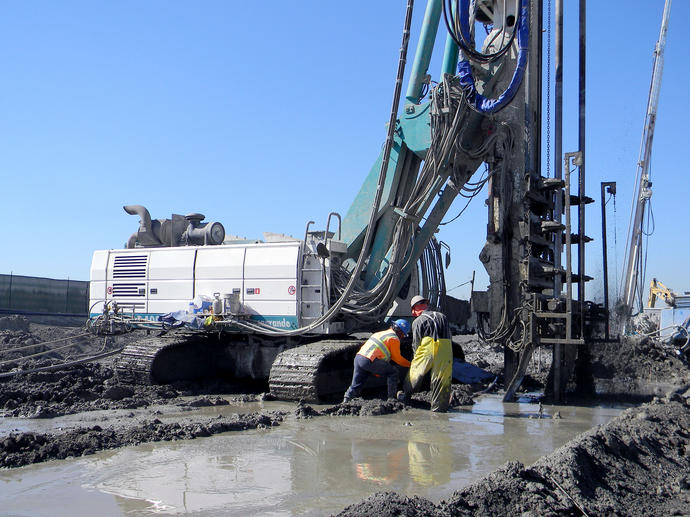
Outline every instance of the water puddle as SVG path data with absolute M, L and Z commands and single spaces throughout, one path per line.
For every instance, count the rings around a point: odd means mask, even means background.
M 308 420 L 287 419 L 279 428 L 227 434 L 189 441 L 156 443 L 110 451 L 77 459 L 51 462 L 0 472 L 0 503 L 4 515 L 18 516 L 175 515 L 190 513 L 201 516 L 221 515 L 264 516 L 319 516 L 333 513 L 376 492 L 392 490 L 409 495 L 419 495 L 437 502 L 512 459 L 530 464 L 582 432 L 619 414 L 622 408 L 542 406 L 532 400 L 505 404 L 495 395 L 482 396 L 473 407 L 443 415 L 417 410 L 379 417 L 324 417 Z M 256 410 L 245 406 L 242 412 Z M 223 411 L 237 412 L 237 407 Z M 562 418 L 552 418 L 557 411 Z

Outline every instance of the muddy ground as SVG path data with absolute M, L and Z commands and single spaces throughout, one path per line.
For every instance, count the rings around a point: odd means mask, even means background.
M 687 363 L 682 360 L 675 348 L 656 339 L 649 337 L 630 336 L 626 338 L 623 344 L 599 342 L 593 344 L 590 349 L 591 361 L 590 372 L 597 381 L 601 382 L 615 379 L 616 383 L 622 392 L 633 392 L 639 389 L 640 384 L 646 382 L 666 383 L 675 386 L 681 387 L 690 385 L 690 368 Z
M 393 493 L 378 493 L 357 504 L 345 508 L 337 517 L 391 516 L 420 517 L 454 517 L 480 515 L 511 515 L 534 516 L 569 515 L 654 516 L 685 515 L 690 514 L 690 391 L 626 410 L 607 424 L 590 430 L 528 467 L 512 461 L 476 483 L 456 492 L 447 500 L 437 505 L 420 497 L 409 498 Z
M 258 386 L 214 379 L 207 382 L 181 382 L 168 385 L 143 386 L 120 383 L 112 365 L 112 357 L 49 371 L 40 370 L 103 351 L 116 350 L 137 336 L 132 334 L 105 339 L 86 334 L 81 327 L 69 327 L 29 322 L 26 318 L 13 316 L 0 319 L 0 371 L 10 373 L 14 370 L 38 370 L 31 373 L 0 378 L 0 417 L 50 420 L 67 415 L 77 415 L 68 425 L 47 433 L 15 432 L 0 436 L 0 467 L 11 468 L 44 461 L 92 454 L 98 451 L 150 442 L 198 438 L 231 431 L 278 426 L 285 417 L 310 418 L 332 415 L 337 416 L 381 415 L 407 410 L 404 404 L 371 394 L 365 399 L 357 399 L 318 410 L 304 404 L 297 404 L 291 415 L 284 412 L 271 412 L 236 414 L 229 418 L 222 417 L 212 420 L 194 415 L 195 408 L 272 399 L 271 395 Z M 473 386 L 454 384 L 452 388 L 451 407 L 471 405 L 474 392 L 485 387 L 479 384 Z M 430 409 L 430 396 L 427 391 L 414 395 L 408 407 Z M 182 411 L 188 411 L 183 422 L 167 423 L 160 420 L 167 414 Z M 103 417 L 103 423 L 94 424 L 90 414 L 95 412 L 111 412 L 120 415 L 115 418 Z M 149 408 L 149 419 L 132 412 L 121 414 L 117 410 L 132 410 Z M 38 355 L 20 363 L 11 361 L 28 355 Z
M 497 388 L 502 388 L 504 383 L 503 370 L 504 354 L 502 345 L 496 344 L 486 344 L 480 341 L 476 334 L 458 335 L 453 337 L 454 344 L 461 346 L 466 361 L 479 367 L 491 373 L 497 377 Z M 523 380 L 519 391 L 525 392 L 543 389 L 546 384 L 552 359 L 551 349 L 545 348 L 539 348 L 534 353 Z
M 608 423 L 580 435 L 562 447 L 528 467 L 513 461 L 478 482 L 454 493 L 449 499 L 438 504 L 419 497 L 407 497 L 394 493 L 379 493 L 344 509 L 337 517 L 389 516 L 422 517 L 492 515 L 546 516 L 553 515 L 643 515 L 647 516 L 690 515 L 690 368 L 669 345 L 649 337 L 624 337 L 620 342 L 595 342 L 588 348 L 588 373 L 594 383 L 609 386 L 605 381 L 615 380 L 615 398 L 627 401 L 645 399 L 634 391 L 646 383 L 672 386 L 666 395 L 626 411 Z M 502 383 L 502 349 L 483 346 L 471 336 L 460 336 L 468 361 L 495 373 Z M 525 387 L 543 386 L 547 380 L 551 354 L 547 351 L 537 351 L 527 371 Z M 574 400 L 581 397 L 576 393 L 567 393 L 567 398 Z M 574 375 L 568 387 L 575 387 Z
M 471 515 L 500 514 L 547 515 L 627 515 L 631 514 L 670 515 L 688 508 L 688 488 L 690 468 L 690 409 L 688 405 L 690 370 L 669 348 L 655 340 L 634 338 L 621 344 L 593 344 L 589 372 L 599 379 L 622 379 L 657 378 L 671 381 L 677 392 L 654 400 L 651 404 L 627 411 L 606 426 L 592 430 L 529 467 L 512 462 L 480 482 L 458 492 L 439 506 L 420 498 L 407 498 L 393 493 L 379 494 L 344 510 L 340 515 Z M 271 398 L 266 388 L 218 380 L 205 383 L 180 383 L 162 386 L 127 385 L 119 382 L 110 357 L 54 371 L 43 371 L 0 378 L 0 417 L 42 420 L 49 423 L 58 416 L 75 415 L 70 425 L 55 426 L 45 433 L 10 431 L 0 434 L 0 467 L 10 468 L 48 460 L 87 455 L 102 450 L 155 441 L 190 439 L 236 430 L 276 427 L 286 418 L 310 418 L 385 414 L 407 410 L 403 404 L 372 396 L 318 409 L 297 402 L 292 412 L 255 412 L 211 419 L 195 414 L 196 408 Z M 9 372 L 18 364 L 9 362 L 22 356 L 39 354 L 22 364 L 22 369 L 37 368 L 119 348 L 136 336 L 126 335 L 107 339 L 85 334 L 82 326 L 65 327 L 51 322 L 37 322 L 14 316 L 0 318 L 0 372 Z M 475 336 L 456 336 L 453 341 L 461 346 L 468 361 L 494 374 L 494 381 L 471 385 L 453 385 L 453 406 L 468 405 L 479 391 L 502 389 L 503 349 L 482 344 Z M 548 348 L 536 351 L 523 383 L 523 391 L 543 389 L 548 377 L 551 356 Z M 415 394 L 411 407 L 429 409 L 429 393 Z M 166 421 L 165 415 L 185 411 L 185 418 L 174 422 Z M 119 416 L 95 422 L 92 415 L 113 413 Z

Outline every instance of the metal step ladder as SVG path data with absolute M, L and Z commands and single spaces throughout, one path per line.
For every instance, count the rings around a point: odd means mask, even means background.
M 327 305 L 324 295 L 325 286 L 324 283 L 324 271 L 323 264 L 319 256 L 313 252 L 305 245 L 302 257 L 302 271 L 300 288 L 299 307 L 300 326 L 307 325 L 321 317 L 325 312 Z

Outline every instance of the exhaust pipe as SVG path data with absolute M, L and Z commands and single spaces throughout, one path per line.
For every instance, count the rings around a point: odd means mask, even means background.
M 218 222 L 201 222 L 204 218 L 203 214 L 194 213 L 184 217 L 173 214 L 173 219 L 160 219 L 152 220 L 149 212 L 143 205 L 127 205 L 122 208 L 130 215 L 138 215 L 140 219 L 139 229 L 131 235 L 126 244 L 126 248 L 145 247 L 178 246 L 183 245 L 221 245 L 225 237 L 225 231 L 223 225 Z

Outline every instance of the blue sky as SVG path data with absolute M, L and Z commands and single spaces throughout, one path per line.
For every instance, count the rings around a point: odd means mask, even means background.
M 260 239 L 264 230 L 301 236 L 309 219 L 323 227 L 331 210 L 345 214 L 381 147 L 393 90 L 405 0 L 359 1 L 348 2 L 130 1 L 113 2 L 69 1 L 3 1 L 0 19 L 0 48 L 3 71 L 0 83 L 0 171 L 6 225 L 0 272 L 58 278 L 88 279 L 92 250 L 121 247 L 139 223 L 121 209 L 124 204 L 143 204 L 155 218 L 198 211 L 225 225 L 226 233 Z M 587 234 L 597 239 L 588 249 L 589 273 L 597 279 L 588 285 L 588 297 L 599 297 L 601 290 L 600 181 L 618 181 L 615 218 L 609 202 L 609 234 L 618 233 L 609 240 L 611 283 L 621 271 L 635 173 L 651 75 L 653 49 L 659 33 L 663 0 L 589 3 L 587 35 L 587 194 L 598 201 L 588 208 Z M 652 163 L 653 201 L 657 232 L 650 238 L 648 279 L 654 276 L 676 291 L 690 290 L 688 223 L 690 180 L 684 150 L 688 148 L 687 54 L 690 38 L 681 23 L 690 18 L 690 3 L 678 0 L 672 6 Z M 486 213 L 481 194 L 459 220 L 444 227 L 438 236 L 451 246 L 453 260 L 446 277 L 449 288 L 468 280 L 477 269 L 478 289 L 486 286 L 486 276 L 477 258 L 485 239 Z M 577 3 L 566 2 L 564 151 L 577 151 Z M 412 60 L 425 4 L 417 1 L 408 59 Z M 438 78 L 443 40 L 441 35 L 429 73 Z M 450 218 L 462 208 L 461 198 L 449 212 Z M 467 297 L 466 286 L 450 293 Z

